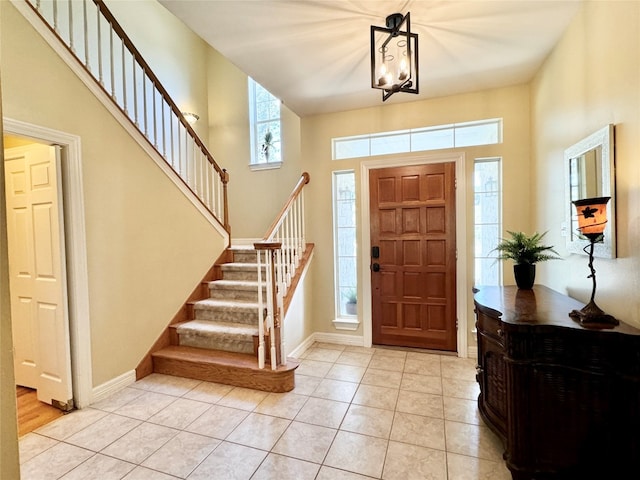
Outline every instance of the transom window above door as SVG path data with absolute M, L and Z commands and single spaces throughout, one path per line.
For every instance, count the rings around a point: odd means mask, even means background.
M 371 134 L 336 138 L 332 138 L 332 159 L 336 160 L 402 153 L 494 144 L 502 143 L 502 118 L 433 126 L 397 131 L 390 131 Z

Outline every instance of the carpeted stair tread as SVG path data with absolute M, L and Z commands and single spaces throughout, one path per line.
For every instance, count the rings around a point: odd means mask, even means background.
M 252 337 L 258 334 L 258 328 L 256 327 L 247 326 L 247 324 L 226 322 L 218 322 L 203 320 L 192 320 L 180 324 L 176 329 L 178 334 L 193 334 L 205 336 L 218 335 L 235 335 L 248 336 Z
M 246 353 L 252 353 L 254 350 L 254 338 L 258 333 L 258 328 L 242 323 L 223 322 L 200 320 L 193 320 L 181 324 L 176 329 L 179 339 L 179 345 L 228 351 Z
M 227 290 L 239 290 L 256 291 L 257 293 L 258 287 L 258 281 L 240 280 L 216 280 L 208 282 L 209 288 L 217 288 Z M 262 288 L 267 288 L 264 284 Z
M 232 262 L 220 265 L 223 271 L 230 270 L 247 270 L 254 269 L 257 273 L 258 264 L 256 263 Z M 266 265 L 262 262 L 261 266 L 262 270 L 266 268 Z
M 243 300 L 231 299 L 227 300 L 223 299 L 207 298 L 208 299 L 199 300 L 193 303 L 195 309 L 210 309 L 221 308 L 241 310 L 257 310 L 260 305 L 256 302 Z

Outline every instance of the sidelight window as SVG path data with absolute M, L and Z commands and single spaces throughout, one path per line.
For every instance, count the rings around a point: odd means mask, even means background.
M 355 174 L 353 170 L 337 171 L 333 173 L 333 199 L 334 221 L 334 257 L 336 316 L 340 318 L 357 316 L 357 258 L 356 217 Z
M 474 166 L 474 225 L 475 237 L 474 241 L 475 271 L 475 285 L 500 285 L 502 281 L 501 276 L 501 267 L 500 262 L 496 261 L 497 253 L 493 250 L 499 242 L 502 229 L 501 210 L 501 158 L 496 158 L 475 159 Z

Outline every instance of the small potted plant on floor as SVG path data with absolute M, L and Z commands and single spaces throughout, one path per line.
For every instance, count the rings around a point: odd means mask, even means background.
M 531 289 L 535 280 L 535 264 L 539 262 L 556 259 L 560 259 L 557 252 L 550 246 L 541 244 L 542 239 L 546 233 L 540 234 L 536 232 L 532 235 L 528 236 L 522 232 L 516 232 L 508 231 L 510 238 L 504 239 L 498 244 L 494 250 L 498 252 L 498 259 L 514 260 L 514 275 L 517 286 L 521 289 Z
M 352 288 L 347 291 L 345 295 L 346 301 L 345 308 L 348 315 L 357 315 L 357 294 L 356 289 Z

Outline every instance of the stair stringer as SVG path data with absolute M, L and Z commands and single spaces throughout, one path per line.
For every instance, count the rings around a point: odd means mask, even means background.
M 177 339 L 175 332 L 175 325 L 190 319 L 192 314 L 191 310 L 193 302 L 208 297 L 208 282 L 222 278 L 220 267 L 224 263 L 228 263 L 232 257 L 228 247 L 221 254 L 194 289 L 166 327 L 151 348 L 136 367 L 136 381 L 154 372 L 152 354 L 171 345 L 177 345 Z
M 193 335 L 197 330 L 196 322 L 206 322 L 204 318 L 192 323 L 198 309 L 206 307 L 202 303 L 216 303 L 210 299 L 211 284 L 224 278 L 223 271 L 235 268 L 234 256 L 239 250 L 231 247 L 226 249 L 177 315 L 149 354 L 144 367 L 136 370 L 139 379 L 153 372 L 186 377 L 273 392 L 289 392 L 295 387 L 295 371 L 299 364 L 295 359 L 288 359 L 286 365 L 280 365 L 274 370 L 267 368 L 259 369 L 255 351 L 256 339 L 255 334 L 250 353 L 242 352 L 232 352 L 219 349 L 203 348 L 204 344 L 181 345 L 181 329 L 188 330 L 187 335 Z M 300 321 L 300 312 L 293 299 L 297 287 L 302 287 L 313 253 L 314 244 L 308 244 L 304 255 L 284 303 L 287 310 L 292 305 L 291 315 L 285 310 L 284 315 L 293 322 Z M 303 317 L 302 331 L 307 332 L 308 326 Z M 257 323 L 257 303 L 256 308 L 256 316 L 255 323 Z M 248 327 L 254 322 L 249 320 Z M 257 263 L 255 269 L 257 279 Z M 257 336 L 257 325 L 255 329 Z

